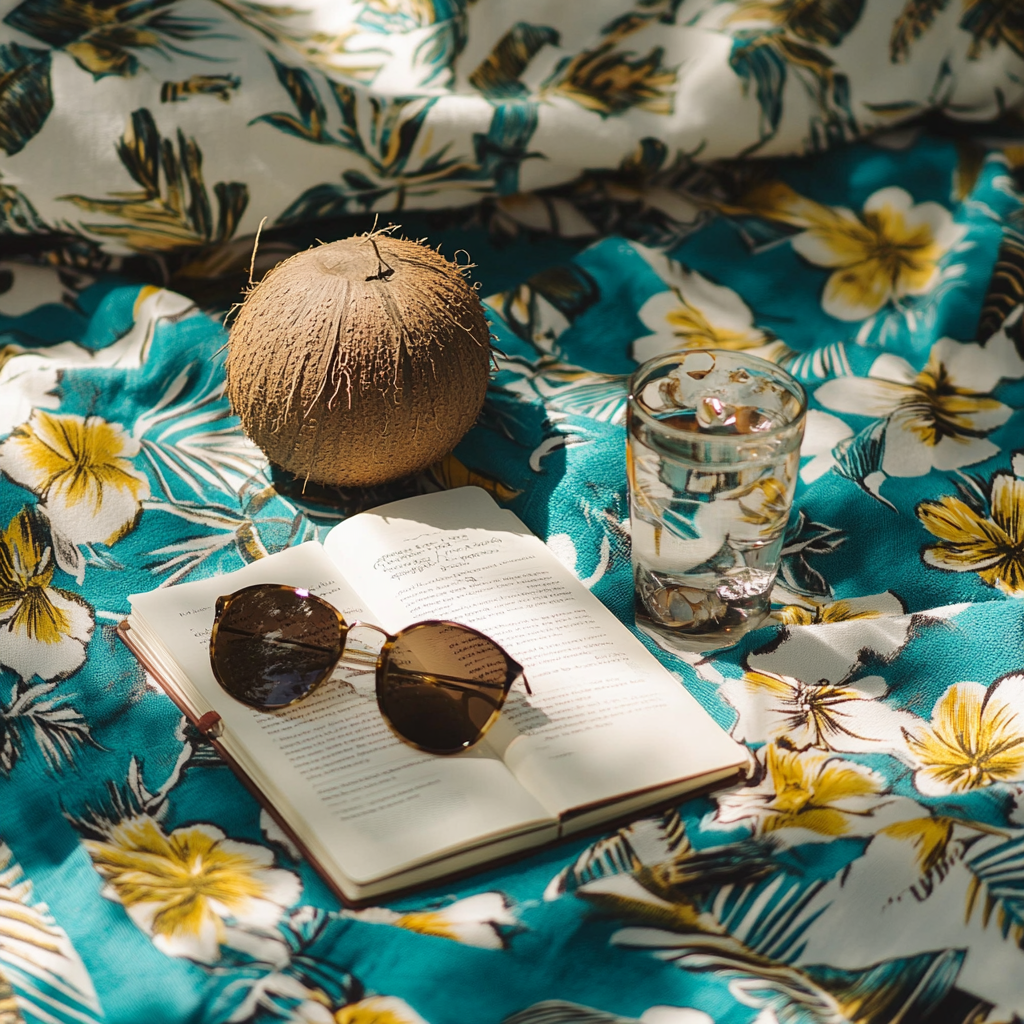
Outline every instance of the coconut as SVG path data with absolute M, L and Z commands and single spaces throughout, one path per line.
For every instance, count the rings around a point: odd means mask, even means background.
M 276 266 L 246 297 L 231 328 L 226 365 L 228 395 L 246 433 L 274 463 L 303 480 L 332 486 L 363 487 L 395 480 L 421 470 L 449 453 L 473 424 L 483 404 L 490 371 L 490 333 L 480 301 L 463 276 L 464 269 L 423 244 L 377 232 L 324 244 L 298 254 Z

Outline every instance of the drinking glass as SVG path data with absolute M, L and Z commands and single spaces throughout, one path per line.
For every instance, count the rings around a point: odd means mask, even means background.
M 663 355 L 640 366 L 631 378 L 627 414 L 627 459 L 637 626 L 668 647 L 688 651 L 728 646 L 766 619 L 796 483 L 806 411 L 806 392 L 792 376 L 771 362 L 737 351 L 702 349 Z

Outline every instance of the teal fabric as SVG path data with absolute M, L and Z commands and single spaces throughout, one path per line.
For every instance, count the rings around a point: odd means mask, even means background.
M 776 166 L 669 252 L 620 236 L 556 249 L 524 239 L 499 247 L 477 232 L 472 251 L 500 355 L 484 413 L 451 458 L 396 490 L 338 496 L 340 507 L 300 500 L 245 439 L 222 394 L 224 327 L 182 295 L 107 275 L 87 283 L 37 266 L 9 263 L 3 333 L 0 552 L 0 959 L 1 1019 L 36 1021 L 504 1022 L 508 1024 L 905 1021 L 1009 1021 L 1024 1012 L 1020 944 L 1024 929 L 1024 361 L 1020 151 L 990 146 L 968 164 L 963 143 L 926 133 L 898 148 L 869 143 Z M 749 782 L 600 837 L 576 841 L 364 911 L 345 911 L 113 635 L 131 592 L 214 574 L 324 533 L 347 512 L 397 494 L 479 482 L 517 513 L 630 626 L 632 609 L 622 418 L 626 379 L 638 355 L 715 340 L 775 358 L 805 382 L 813 409 L 771 622 L 731 649 L 684 661 L 657 647 L 655 653 L 755 757 Z M 868 229 L 914 251 L 916 279 L 862 267 L 888 287 L 875 308 L 847 280 L 828 292 L 842 246 L 869 245 Z M 445 238 L 469 237 L 452 214 Z
M 450 0 L 310 0 L 301 8 L 237 0 L 0 0 L 0 970 L 0 1024 L 910 1024 L 1008 1024 L 1024 1019 L 1024 282 L 1024 16 L 1010 0 L 594 0 L 587 5 Z M 325 533 L 346 515 L 403 495 L 476 483 L 512 510 L 632 629 L 633 604 L 623 422 L 628 375 L 645 358 L 694 346 L 739 349 L 783 364 L 806 385 L 811 409 L 770 622 L 730 649 L 684 658 L 643 641 L 752 756 L 746 782 L 655 815 L 363 910 L 346 909 L 115 637 L 131 593 L 225 572 Z M 495 370 L 482 415 L 452 455 L 413 479 L 363 492 L 300 491 L 246 439 L 224 396 L 224 315 L 247 281 L 303 247 L 369 229 L 378 217 L 454 256 L 468 250 L 495 340 Z

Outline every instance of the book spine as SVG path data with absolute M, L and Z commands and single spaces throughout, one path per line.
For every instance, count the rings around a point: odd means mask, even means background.
M 343 905 L 352 907 L 360 905 L 346 897 L 331 875 L 312 854 L 287 821 L 248 774 L 223 746 L 221 739 L 224 731 L 223 720 L 216 711 L 210 711 L 197 718 L 162 677 L 132 636 L 130 623 L 127 619 L 121 621 L 116 628 L 116 633 L 144 670 L 159 686 L 164 693 L 207 740 L 221 759 L 265 811 L 269 814 L 300 853 L 310 864 Z

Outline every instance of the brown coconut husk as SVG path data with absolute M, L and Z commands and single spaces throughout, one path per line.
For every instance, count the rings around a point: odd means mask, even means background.
M 376 232 L 326 244 L 297 254 L 275 267 L 246 297 L 231 328 L 226 365 L 228 395 L 245 431 L 273 462 L 302 479 L 332 486 L 365 488 L 420 471 L 450 452 L 472 425 L 483 405 L 490 369 L 489 329 L 480 301 L 463 276 L 464 269 L 422 244 Z

